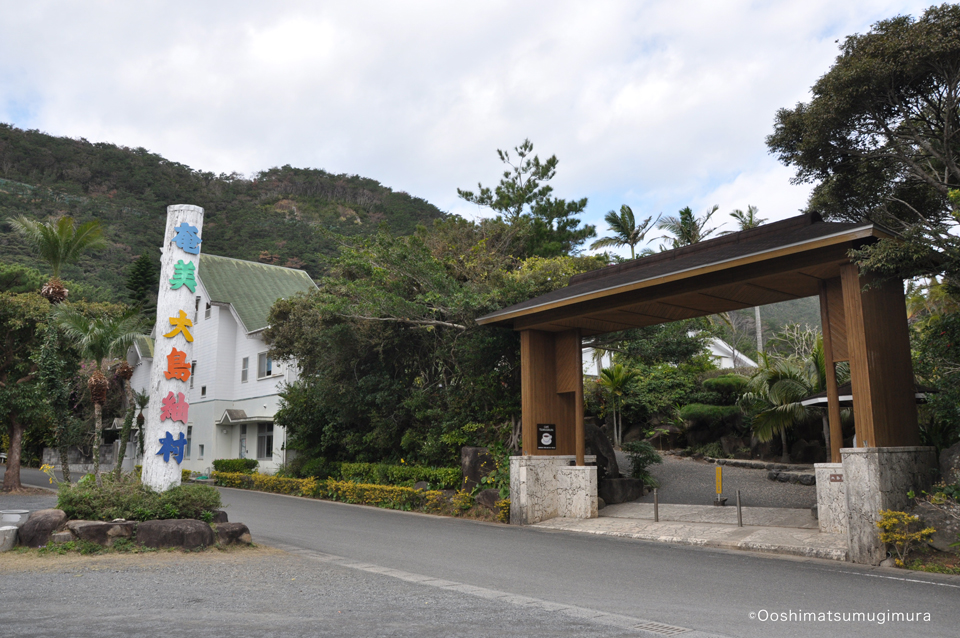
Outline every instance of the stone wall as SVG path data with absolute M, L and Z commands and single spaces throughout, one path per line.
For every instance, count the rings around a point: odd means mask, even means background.
M 907 494 L 911 490 L 917 493 L 930 489 L 937 463 L 935 447 L 905 447 L 863 448 L 842 448 L 841 453 L 847 506 L 849 560 L 856 563 L 877 565 L 886 558 L 885 548 L 879 539 L 880 531 L 876 524 L 881 510 L 894 510 L 903 511 L 909 508 L 911 501 Z
M 598 516 L 597 486 L 597 468 L 593 466 L 574 466 L 575 456 L 562 455 L 558 456 L 514 456 L 510 458 L 511 515 L 509 523 L 518 525 L 538 523 L 555 517 L 584 518 L 594 518 Z M 587 456 L 584 462 L 595 462 L 595 457 Z
M 819 463 L 814 465 L 815 469 L 817 492 L 817 512 L 820 532 L 825 533 L 848 534 L 846 492 L 842 463 Z

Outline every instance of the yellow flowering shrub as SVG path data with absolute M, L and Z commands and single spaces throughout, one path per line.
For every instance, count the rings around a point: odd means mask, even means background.
M 880 537 L 881 542 L 893 545 L 898 557 L 895 562 L 898 566 L 903 567 L 909 552 L 915 543 L 924 542 L 936 533 L 935 529 L 931 527 L 920 529 L 920 521 L 919 517 L 902 512 L 890 510 L 883 510 L 879 513 L 881 517 L 877 525 L 881 530 Z
M 495 502 L 495 506 L 497 507 L 497 519 L 500 523 L 509 524 L 510 518 L 510 506 L 511 502 L 510 499 L 502 499 Z
M 469 510 L 474 504 L 474 497 L 470 492 L 460 489 L 451 498 L 451 504 L 455 510 L 464 511 Z

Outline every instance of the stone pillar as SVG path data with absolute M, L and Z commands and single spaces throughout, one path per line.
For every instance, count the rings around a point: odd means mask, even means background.
M 815 470 L 817 493 L 817 512 L 820 532 L 825 533 L 848 534 L 847 517 L 846 492 L 842 463 L 819 463 L 814 465 Z
M 576 466 L 576 457 L 572 455 L 541 456 L 511 456 L 510 461 L 510 480 L 511 496 L 510 523 L 516 525 L 534 524 L 557 517 L 578 518 L 594 518 L 598 516 L 597 484 L 597 469 L 595 465 Z M 595 463 L 595 456 L 586 456 L 584 462 Z
M 930 488 L 937 462 L 935 447 L 908 446 L 904 447 L 862 448 L 843 448 L 841 452 L 846 498 L 848 534 L 848 555 L 851 562 L 863 564 L 877 565 L 886 558 L 885 548 L 879 539 L 880 530 L 877 526 L 881 510 L 903 511 L 910 505 L 909 490 L 919 493 Z

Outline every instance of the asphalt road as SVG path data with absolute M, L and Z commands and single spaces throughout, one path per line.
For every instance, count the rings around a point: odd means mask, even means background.
M 414 598 L 444 595 L 451 623 L 423 625 L 423 635 L 476 635 L 456 620 L 464 607 L 463 623 L 483 622 L 481 610 L 499 610 L 508 617 L 519 608 L 530 622 L 517 634 L 500 632 L 491 615 L 489 635 L 626 635 L 627 628 L 651 622 L 693 630 L 682 635 L 765 636 L 956 636 L 960 620 L 960 578 L 813 560 L 792 559 L 498 525 L 228 489 L 222 490 L 230 520 L 248 524 L 256 542 L 290 551 L 300 568 L 320 574 L 332 568 L 358 574 L 359 582 L 343 579 L 342 594 L 359 606 L 371 604 L 362 582 L 369 576 Z M 771 621 L 771 613 L 874 613 L 885 612 L 930 613 L 929 622 Z M 402 618 L 395 633 L 358 633 L 349 635 L 405 635 Z M 633 635 L 667 635 L 663 629 L 654 634 L 631 628 Z M 0 592 L 6 592 L 8 580 L 2 579 Z M 418 616 L 410 615 L 410 623 L 419 623 Z M 597 634 L 582 627 L 601 628 Z M 228 594 L 229 582 L 220 586 Z

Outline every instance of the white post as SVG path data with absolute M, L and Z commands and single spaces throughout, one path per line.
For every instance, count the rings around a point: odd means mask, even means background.
M 162 250 L 153 364 L 148 389 L 150 400 L 144 424 L 144 457 L 142 461 L 142 483 L 155 490 L 164 491 L 180 484 L 188 411 L 190 365 L 193 358 L 193 320 L 195 309 L 196 276 L 199 270 L 200 241 L 204 211 L 200 207 L 189 205 L 173 205 L 167 207 L 167 219 Z

